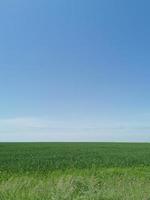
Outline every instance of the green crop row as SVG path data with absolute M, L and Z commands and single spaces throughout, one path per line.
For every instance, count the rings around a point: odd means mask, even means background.
M 6 171 L 11 173 L 20 172 L 33 172 L 38 171 L 41 173 L 57 170 L 76 169 L 87 169 L 103 167 L 131 167 L 146 166 L 150 166 L 150 144 L 140 144 L 132 143 L 134 144 L 122 143 L 0 143 L 0 171 Z

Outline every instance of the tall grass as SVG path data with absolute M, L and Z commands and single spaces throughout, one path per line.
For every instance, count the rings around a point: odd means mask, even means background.
M 150 185 L 150 175 L 148 168 L 141 168 L 127 169 L 113 168 L 111 169 L 103 169 L 94 171 L 93 169 L 89 170 L 74 170 L 63 173 L 59 171 L 43 175 L 33 174 L 23 175 L 15 174 L 8 178 L 0 182 L 0 199 L 3 200 L 82 200 L 142 200 L 146 200 L 150 199 L 150 195 L 149 191 Z M 145 176 L 142 175 L 145 174 Z

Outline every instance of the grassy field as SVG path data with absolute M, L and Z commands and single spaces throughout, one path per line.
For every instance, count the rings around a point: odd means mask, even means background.
M 150 200 L 150 144 L 104 143 L 0 143 L 0 200 L 81 200 Z

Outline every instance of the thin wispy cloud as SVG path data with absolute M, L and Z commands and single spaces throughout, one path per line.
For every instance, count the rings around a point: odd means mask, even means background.
M 0 141 L 148 141 L 149 137 L 150 127 L 142 124 L 136 125 L 132 125 L 127 123 L 123 123 L 117 124 L 112 122 L 107 125 L 106 126 L 107 122 L 103 124 L 102 122 L 90 122 L 83 121 L 85 122 L 75 121 L 76 122 L 70 121 L 52 120 L 48 118 L 42 117 L 36 118 L 38 117 L 15 117 L 13 118 L 8 118 L 0 119 Z M 136 140 L 135 139 L 136 136 Z
M 8 118 L 0 119 L 0 127 L 5 127 L 7 129 L 8 127 L 17 128 L 30 128 L 43 129 L 53 127 L 59 125 L 57 124 L 62 124 L 58 121 L 52 121 L 48 119 L 32 117 L 18 117 L 14 118 Z
M 67 120 L 66 121 L 56 120 L 55 121 L 47 118 L 42 117 L 36 118 L 38 117 L 15 117 L 13 118 L 8 118 L 0 119 L 0 127 L 2 130 L 6 129 L 6 130 L 11 128 L 14 129 L 38 129 L 42 130 L 47 129 L 53 129 L 62 130 L 60 129 L 69 130 L 73 130 L 92 131 L 105 131 L 133 130 L 150 130 L 150 126 L 140 123 L 142 124 L 136 125 L 130 125 L 133 123 L 129 122 L 123 122 L 119 124 L 111 122 L 107 123 L 106 121 L 105 123 L 99 122 L 90 122 L 92 123 L 87 122 L 87 124 L 84 120 L 84 124 L 82 121 L 80 122 L 75 121 L 75 122 Z

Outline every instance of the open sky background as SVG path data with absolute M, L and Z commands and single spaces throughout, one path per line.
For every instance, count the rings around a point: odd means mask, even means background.
M 28 0 L 24 1 L 16 0 L 2 0 L 0 3 L 0 141 L 133 141 L 140 142 L 145 141 L 150 142 L 150 11 L 150 0 L 143 0 L 62 0 Z

